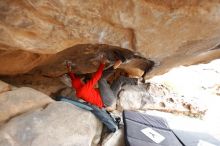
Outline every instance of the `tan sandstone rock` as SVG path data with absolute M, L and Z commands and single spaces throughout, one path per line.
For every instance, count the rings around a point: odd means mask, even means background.
M 5 92 L 11 90 L 11 86 L 8 84 L 0 80 L 0 93 Z
M 83 110 L 70 104 L 62 102 L 55 102 L 50 104 L 44 109 L 40 108 L 36 110 L 19 116 L 11 120 L 1 128 L 0 133 L 0 145 L 5 146 L 66 146 L 96 146 L 99 142 L 102 129 L 102 124 L 91 112 Z
M 180 95 L 170 90 L 162 84 L 154 83 L 149 83 L 145 84 L 142 84 L 137 86 L 131 85 L 127 85 L 122 88 L 119 92 L 118 97 L 117 109 L 121 111 L 124 110 L 154 110 L 166 112 L 176 114 L 189 116 L 191 117 L 202 118 L 205 114 L 207 110 L 207 107 L 202 104 L 197 98 L 191 97 L 183 97 Z
M 3 122 L 13 117 L 28 111 L 38 108 L 43 107 L 52 102 L 54 101 L 48 96 L 38 91 L 31 88 L 26 87 L 22 87 L 11 91 L 5 92 L 0 94 L 0 122 Z
M 11 0 L 0 1 L 0 49 L 8 51 L 13 50 L 24 50 L 37 53 L 46 54 L 53 54 L 70 47 L 80 44 L 93 44 L 95 43 L 112 45 L 128 49 L 140 53 L 145 57 L 153 60 L 157 63 L 157 67 L 152 70 L 148 76 L 150 76 L 162 73 L 176 66 L 183 65 L 188 65 L 196 63 L 205 62 L 220 56 L 219 41 L 220 43 L 220 11 L 219 13 L 220 4 L 219 0 L 214 1 L 204 0 L 186 0 L 188 1 L 177 0 L 173 1 L 169 0 L 164 1 L 154 0 L 120 0 L 114 1 L 92 0 L 84 1 L 74 0 L 70 1 L 52 0 L 21 0 L 17 1 Z M 37 54 L 33 54 L 24 60 L 17 62 L 17 66 L 10 70 L 9 74 L 20 71 L 20 73 L 28 71 L 39 64 L 39 57 L 33 57 Z M 5 73 L 8 68 L 0 72 Z M 12 64 L 6 63 L 6 66 Z

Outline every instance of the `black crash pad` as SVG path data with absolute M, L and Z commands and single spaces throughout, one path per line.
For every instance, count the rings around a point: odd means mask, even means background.
M 125 140 L 126 146 L 182 146 L 181 142 L 178 139 L 170 129 L 166 121 L 161 118 L 143 114 L 137 112 L 129 111 L 124 111 L 123 113 L 123 117 L 125 128 Z
M 163 118 L 159 117 L 132 111 L 124 111 L 123 114 L 123 119 L 125 127 L 125 140 L 126 146 L 220 146 L 220 141 L 218 140 L 206 133 L 199 133 L 174 129 L 169 127 L 169 125 L 166 120 Z M 144 130 L 145 132 L 142 131 Z

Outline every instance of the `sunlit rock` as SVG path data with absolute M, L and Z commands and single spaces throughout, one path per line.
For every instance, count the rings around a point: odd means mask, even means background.
M 50 146 L 66 145 L 89 146 L 96 146 L 99 142 L 102 129 L 102 124 L 91 112 L 83 110 L 72 105 L 67 103 L 59 102 L 55 102 L 48 105 L 45 109 L 41 108 L 33 111 L 26 114 L 23 114 L 12 119 L 6 124 L 1 127 L 0 134 L 0 145 L 5 146 Z
M 54 101 L 48 96 L 38 91 L 28 87 L 21 87 L 23 88 L 18 88 L 14 90 L 5 92 L 0 94 L 0 122 L 3 122 L 13 117 L 18 115 L 29 111 L 34 109 L 43 107 L 52 102 Z
M 181 115 L 185 115 L 187 116 L 200 118 L 204 116 L 207 110 L 206 106 L 203 105 L 205 104 L 201 104 L 197 98 L 187 97 L 181 97 L 181 95 L 174 93 L 176 92 L 171 91 L 166 87 L 164 85 L 152 83 L 145 83 L 147 84 L 142 84 L 137 86 L 131 85 L 127 85 L 122 88 L 118 95 L 118 110 L 154 110 L 166 112 Z

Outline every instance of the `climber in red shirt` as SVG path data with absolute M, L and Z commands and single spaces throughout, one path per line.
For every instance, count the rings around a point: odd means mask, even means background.
M 111 85 L 111 87 L 107 82 L 107 78 L 114 73 L 114 69 L 115 69 L 123 62 L 125 62 L 125 59 L 118 57 L 118 59 L 113 66 L 105 70 L 104 69 L 105 63 L 107 60 L 103 58 L 102 59 L 99 67 L 90 80 L 85 83 L 71 71 L 71 62 L 66 62 L 68 73 L 71 79 L 72 86 L 76 91 L 76 96 L 81 99 L 82 99 L 87 102 L 83 102 L 72 99 L 71 100 L 62 96 L 58 96 L 56 99 L 59 101 L 64 101 L 74 105 L 80 108 L 90 111 L 107 126 L 107 127 L 109 131 L 114 132 L 119 128 L 120 118 L 118 117 L 113 118 L 107 111 L 111 111 L 115 110 L 116 106 L 117 96 L 118 92 L 123 84 L 136 84 L 136 81 L 132 79 L 130 80 L 129 78 L 121 76 L 116 80 L 115 79 Z M 98 88 L 94 87 L 98 82 Z
M 113 73 L 114 71 L 124 60 L 118 59 L 113 66 L 109 68 L 103 72 L 105 64 L 108 61 L 104 58 L 102 58 L 98 69 L 93 75 L 91 79 L 85 83 L 82 82 L 80 78 L 75 75 L 71 70 L 71 66 L 68 62 L 67 65 L 68 73 L 71 79 L 72 87 L 75 89 L 77 97 L 91 104 L 100 107 L 98 108 L 103 108 L 103 107 L 108 111 L 113 111 L 116 107 L 116 105 L 117 95 L 122 85 L 126 83 L 126 84 L 130 84 L 132 85 L 136 84 L 137 80 L 135 79 L 131 79 L 127 77 L 121 76 L 116 80 L 113 82 L 111 86 L 107 83 L 106 79 L 109 75 Z M 95 88 L 95 86 L 98 82 L 99 88 Z
M 100 95 L 99 90 L 98 88 L 95 88 L 95 86 L 100 78 L 101 78 L 102 74 L 105 65 L 104 63 L 106 62 L 102 62 L 99 67 L 98 69 L 89 81 L 85 83 L 82 82 L 79 77 L 75 77 L 77 76 L 72 72 L 69 70 L 69 75 L 72 81 L 72 86 L 76 91 L 76 95 L 77 97 L 82 99 L 87 102 L 97 106 L 101 108 L 104 106 L 102 99 Z M 70 68 L 68 64 L 67 67 L 68 69 Z
M 101 79 L 105 64 L 107 60 L 103 58 L 102 59 L 98 69 L 93 75 L 91 79 L 85 83 L 82 82 L 80 78 L 75 75 L 71 70 L 71 66 L 68 62 L 67 65 L 68 73 L 71 79 L 72 86 L 75 90 L 76 92 L 76 96 L 93 105 L 95 105 L 99 107 L 100 108 L 105 107 L 103 106 L 111 106 L 112 102 L 116 99 L 114 94 L 105 80 L 106 79 Z M 104 94 L 106 94 L 102 96 L 104 96 L 104 102 L 106 101 L 105 99 L 107 99 L 107 105 L 104 103 L 103 102 L 103 97 L 101 97 L 99 88 L 95 88 L 95 86 L 98 82 L 98 81 L 102 82 L 100 86 L 103 86 L 103 84 L 105 89 Z M 117 60 L 111 70 L 113 70 L 117 68 L 122 62 L 121 60 Z M 107 90 L 109 91 L 105 92 L 107 88 Z

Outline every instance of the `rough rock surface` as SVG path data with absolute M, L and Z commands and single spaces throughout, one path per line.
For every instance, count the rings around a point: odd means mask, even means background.
M 142 71 L 142 75 L 145 68 L 152 68 L 155 64 L 151 61 L 135 54 L 132 51 L 113 46 L 107 45 L 90 45 L 86 44 L 88 45 L 78 45 L 74 47 L 69 48 L 54 55 L 50 55 L 39 67 L 35 68 L 32 72 L 39 72 L 43 74 L 43 75 L 55 77 L 63 74 L 66 73 L 66 69 L 65 62 L 67 60 L 72 62 L 73 68 L 72 66 L 73 71 L 83 74 L 88 73 L 95 72 L 97 69 L 100 63 L 100 59 L 104 57 L 109 61 L 105 64 L 107 69 L 111 64 L 112 66 L 116 59 L 117 60 L 119 56 L 116 54 L 120 54 L 123 58 L 127 59 L 125 64 L 129 65 L 129 67 L 135 69 L 138 73 L 138 69 Z M 120 67 L 126 69 L 126 66 L 122 64 Z
M 66 88 L 66 84 L 65 86 L 62 82 L 61 84 L 60 78 L 51 78 L 37 74 L 23 74 L 25 75 L 20 75 L 11 77 L 11 76 L 0 77 L 1 79 L 2 80 L 8 83 L 17 87 L 29 87 L 37 90 L 44 93 L 45 94 L 49 96 L 55 96 L 56 92 L 61 89 Z
M 11 90 L 11 86 L 8 84 L 0 80 L 0 93 L 5 92 Z
M 28 53 L 31 52 L 46 54 L 52 54 L 73 46 L 80 44 L 107 44 L 129 49 L 130 50 L 141 53 L 145 58 L 150 58 L 156 62 L 158 66 L 152 70 L 149 76 L 166 71 L 175 66 L 182 65 L 187 65 L 209 60 L 220 56 L 220 51 L 219 47 L 220 39 L 220 4 L 219 0 L 212 1 L 206 0 L 190 0 L 185 1 L 179 0 L 172 1 L 146 0 L 119 0 L 115 1 L 101 0 L 91 0 L 85 1 L 75 0 L 71 1 L 57 0 L 21 0 L 17 1 L 11 0 L 0 0 L 0 49 L 7 51 L 0 52 L 1 56 L 11 54 L 16 60 L 16 57 L 24 59 L 17 62 L 17 66 L 13 64 L 15 69 L 10 71 L 15 73 L 16 71 L 25 72 L 36 66 L 40 63 L 40 58 L 45 57 L 38 54 Z M 24 50 L 29 51 L 16 55 L 14 54 L 14 50 Z M 10 61 L 3 64 L 11 66 Z
M 34 109 L 43 107 L 52 102 L 54 101 L 48 96 L 38 91 L 31 88 L 25 87 L 21 87 L 23 88 L 18 88 L 14 90 L 5 92 L 0 94 L 0 122 L 4 122 L 4 121 L 8 120 L 13 117 L 23 113 Z
M 186 97 L 182 97 L 179 95 L 171 91 L 163 85 L 161 84 L 149 83 L 145 83 L 147 84 L 142 84 L 137 86 L 131 85 L 127 85 L 122 88 L 119 93 L 118 101 L 118 105 L 117 109 L 121 111 L 124 110 L 154 110 L 172 113 L 176 114 L 185 115 L 192 117 L 199 117 L 199 118 L 203 117 L 207 109 L 204 105 L 199 103 L 197 99 L 198 98 Z
M 121 49 L 123 48 L 107 45 L 101 45 L 97 44 L 95 45 L 87 44 L 82 45 L 78 45 L 67 49 L 57 53 L 58 54 L 41 54 L 33 53 L 22 51 L 3 51 L 0 54 L 0 63 L 3 67 L 0 70 L 0 75 L 14 75 L 29 72 L 29 74 L 40 74 L 45 76 L 54 77 L 60 76 L 67 72 L 66 70 L 65 61 L 71 61 L 73 65 L 73 70 L 81 74 L 90 73 L 95 72 L 99 65 L 101 57 L 105 57 L 108 61 L 105 68 L 107 68 L 112 65 L 119 56 L 115 54 L 120 54 L 126 60 L 124 64 L 120 65 L 120 68 L 124 70 L 131 75 L 142 76 L 145 70 L 146 69 L 150 70 L 154 66 L 154 62 L 139 55 L 127 49 Z M 6 66 L 5 64 L 11 64 Z
M 44 109 L 41 108 L 31 112 L 22 115 L 12 119 L 0 129 L 0 145 L 5 146 L 71 146 L 94 146 L 99 142 L 102 129 L 102 125 L 99 121 L 94 115 L 87 111 L 78 108 L 70 104 L 61 102 L 55 102 L 50 104 Z

